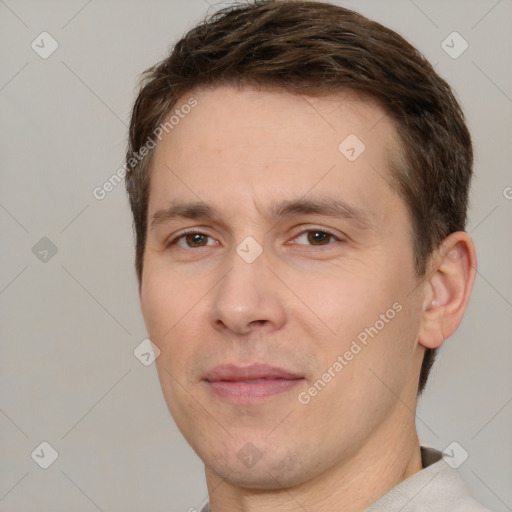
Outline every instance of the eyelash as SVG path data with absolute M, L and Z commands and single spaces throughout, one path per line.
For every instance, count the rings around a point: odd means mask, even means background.
M 324 229 L 312 228 L 299 232 L 293 239 L 294 240 L 305 234 L 312 232 L 321 233 L 329 236 L 335 240 L 333 241 L 341 242 L 342 240 L 337 236 L 333 233 Z M 196 231 L 192 230 L 183 233 L 175 237 L 168 242 L 167 248 L 177 245 L 178 241 L 184 238 L 188 235 L 198 234 L 203 235 L 209 238 L 213 238 L 208 235 L 200 231 Z M 324 245 L 302 244 L 297 245 L 306 245 L 310 247 L 318 247 L 323 248 L 333 244 L 332 240 L 330 243 Z M 183 249 L 197 249 L 206 247 L 210 246 L 186 247 L 177 246 Z

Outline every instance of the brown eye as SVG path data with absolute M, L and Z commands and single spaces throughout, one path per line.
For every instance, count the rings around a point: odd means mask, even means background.
M 320 230 L 308 230 L 299 235 L 295 240 L 299 241 L 299 245 L 325 246 L 330 244 L 332 238 L 333 239 L 338 240 L 334 235 L 328 232 Z
M 186 243 L 191 247 L 195 247 L 202 246 L 206 245 L 206 242 L 208 237 L 206 235 L 198 233 L 192 233 L 185 236 Z
M 203 233 L 197 232 L 188 232 L 190 233 L 185 233 L 179 236 L 170 242 L 169 247 L 178 246 L 185 249 L 192 248 L 206 247 L 207 246 L 215 245 L 215 241 L 209 236 Z
M 313 245 L 324 245 L 324 242 L 328 242 L 332 235 L 328 233 L 320 231 L 309 231 L 308 234 L 308 242 L 309 242 Z

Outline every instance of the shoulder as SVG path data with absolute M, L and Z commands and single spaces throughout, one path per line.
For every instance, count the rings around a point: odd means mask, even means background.
M 459 472 L 451 467 L 442 456 L 441 452 L 431 449 L 425 449 L 422 455 L 428 459 L 427 467 L 401 482 L 368 508 L 366 512 L 492 512 L 474 499 Z

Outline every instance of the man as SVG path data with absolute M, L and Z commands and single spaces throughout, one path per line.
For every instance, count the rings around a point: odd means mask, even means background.
M 169 57 L 146 72 L 133 110 L 127 155 L 127 184 L 136 235 L 136 263 L 141 307 L 147 331 L 159 354 L 156 363 L 164 397 L 176 424 L 204 463 L 210 502 L 203 511 L 221 512 L 308 511 L 486 511 L 472 498 L 459 475 L 436 450 L 420 446 L 415 425 L 416 399 L 424 388 L 436 349 L 457 329 L 467 305 L 476 273 L 474 242 L 464 230 L 472 163 L 471 140 L 461 111 L 449 87 L 417 51 L 394 32 L 347 9 L 320 2 L 260 1 L 225 8 L 194 28 L 177 43 Z

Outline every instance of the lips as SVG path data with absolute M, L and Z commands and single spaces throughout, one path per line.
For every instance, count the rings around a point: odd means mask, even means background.
M 258 403 L 289 390 L 304 380 L 303 376 L 293 371 L 264 364 L 253 364 L 246 366 L 241 366 L 228 364 L 217 366 L 206 375 L 204 379 L 213 392 L 224 399 L 234 403 L 243 404 Z
M 227 381 L 236 382 L 262 379 L 263 380 L 271 380 L 278 379 L 293 380 L 303 378 L 299 374 L 276 367 L 263 364 L 252 364 L 248 366 L 224 365 L 218 366 L 208 373 L 205 379 L 210 382 L 223 381 Z

